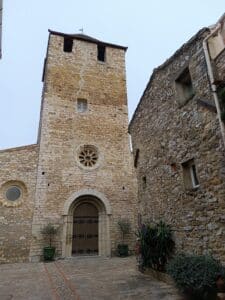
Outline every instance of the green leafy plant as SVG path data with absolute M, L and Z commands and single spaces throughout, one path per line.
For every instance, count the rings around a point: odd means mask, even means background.
M 51 247 L 52 246 L 52 242 L 53 238 L 57 233 L 57 229 L 51 224 L 49 224 L 44 227 L 43 228 L 41 231 L 41 233 L 48 239 L 48 243 L 49 245 L 47 246 Z
M 122 256 L 128 256 L 129 250 L 128 245 L 124 243 L 125 236 L 130 233 L 131 229 L 131 225 L 129 220 L 125 218 L 123 218 L 118 221 L 118 226 L 120 230 L 122 238 L 122 243 L 118 244 L 117 250 L 119 255 Z
M 169 259 L 172 255 L 175 248 L 175 244 L 172 237 L 172 232 L 170 227 L 162 221 L 158 222 L 160 223 L 154 224 L 142 224 L 138 229 L 137 235 L 138 239 L 139 263 L 139 268 L 142 269 L 146 268 L 151 268 L 160 271 L 165 271 L 165 266 Z
M 225 104 L 225 87 L 221 87 L 219 88 L 217 93 L 219 98 L 221 101 L 222 102 L 224 102 Z
M 216 299 L 217 291 L 216 284 L 216 280 L 220 274 L 224 273 L 222 265 L 211 256 L 204 256 L 186 255 L 182 254 L 178 255 L 168 263 L 167 270 L 168 274 L 173 278 L 179 290 L 190 299 L 197 300 L 207 300 Z
M 122 238 L 122 242 L 124 242 L 125 235 L 130 233 L 131 227 L 130 222 L 129 220 L 124 218 L 125 219 L 121 219 L 118 221 L 118 225 L 121 232 Z
M 52 224 L 48 224 L 42 228 L 41 232 L 45 237 L 48 241 L 48 246 L 44 247 L 43 250 L 44 260 L 52 260 L 54 259 L 55 251 L 55 247 L 52 246 L 53 237 L 57 234 L 58 229 L 53 226 Z
M 221 111 L 221 119 L 224 123 L 225 121 L 225 87 L 223 86 L 219 88 L 218 89 L 217 93 L 219 98 Z
M 225 110 L 221 112 L 221 119 L 224 123 L 225 122 Z

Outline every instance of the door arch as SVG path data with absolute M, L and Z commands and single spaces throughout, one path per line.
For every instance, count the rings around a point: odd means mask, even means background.
M 64 205 L 63 218 L 62 246 L 62 257 L 68 257 L 72 256 L 73 248 L 73 234 L 74 215 L 76 214 L 76 210 L 81 204 L 86 203 L 92 204 L 97 210 L 98 214 L 98 255 L 103 256 L 111 256 L 110 226 L 111 208 L 110 204 L 108 200 L 105 195 L 95 190 L 91 189 L 85 189 L 74 193 L 68 198 Z
M 73 220 L 73 228 L 72 251 L 72 255 L 98 255 L 98 210 L 96 206 L 92 203 L 87 202 L 83 201 L 74 209 Z

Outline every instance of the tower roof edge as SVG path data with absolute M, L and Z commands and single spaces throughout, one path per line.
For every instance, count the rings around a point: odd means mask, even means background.
M 92 43 L 98 44 L 115 48 L 122 49 L 126 51 L 128 47 L 123 46 L 110 43 L 105 42 L 94 38 L 90 36 L 83 34 L 70 34 L 54 31 L 50 29 L 48 30 L 50 34 L 55 35 L 66 37 L 70 38 L 84 41 Z

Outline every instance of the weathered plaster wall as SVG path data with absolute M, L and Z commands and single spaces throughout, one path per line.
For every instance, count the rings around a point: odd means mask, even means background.
M 34 204 L 34 200 L 36 180 L 37 153 L 38 149 L 37 145 L 27 146 L 0 151 L 0 164 L 1 168 L 0 177 L 0 263 L 13 262 L 21 262 L 28 261 L 31 238 L 31 228 Z M 7 200 L 5 193 L 10 186 L 19 186 L 22 192 L 22 196 L 18 200 L 14 201 Z
M 212 251 L 214 255 L 219 256 L 225 261 L 224 245 L 225 237 L 225 159 L 222 145 L 220 129 L 216 115 L 213 111 L 213 98 L 210 90 L 204 54 L 202 47 L 202 41 L 208 32 L 203 30 L 199 33 L 188 43 L 175 53 L 173 57 L 155 71 L 148 85 L 130 125 L 134 151 L 140 149 L 137 167 L 138 188 L 139 210 L 142 216 L 143 220 L 158 221 L 162 219 L 172 226 L 178 250 L 199 253 Z M 184 105 L 180 106 L 175 86 L 175 79 L 186 65 L 189 65 L 195 96 Z M 199 188 L 187 190 L 184 185 L 182 163 L 194 157 L 200 184 Z M 221 58 L 221 66 L 225 66 L 225 60 Z M 210 104 L 203 106 L 202 102 Z

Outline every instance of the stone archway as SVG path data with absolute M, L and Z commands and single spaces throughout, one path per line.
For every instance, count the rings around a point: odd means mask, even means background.
M 79 206 L 83 203 L 88 203 L 95 206 L 98 212 L 98 255 L 103 256 L 110 256 L 111 254 L 110 236 L 109 229 L 109 221 L 111 213 L 111 208 L 109 202 L 105 196 L 97 191 L 88 189 L 89 190 L 83 190 L 77 193 L 72 194 L 70 198 L 66 202 L 64 206 L 63 225 L 62 251 L 62 257 L 70 257 L 72 254 L 73 232 L 73 227 L 74 213 Z

